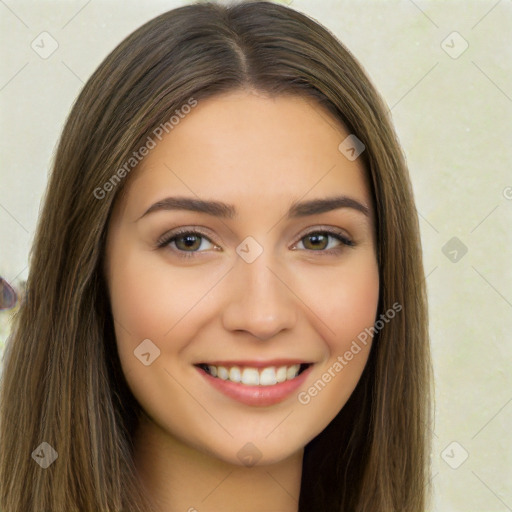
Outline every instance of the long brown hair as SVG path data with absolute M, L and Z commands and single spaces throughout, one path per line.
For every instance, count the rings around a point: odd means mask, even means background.
M 378 317 L 397 303 L 404 309 L 376 334 L 368 362 L 353 395 L 328 427 L 305 447 L 299 511 L 352 512 L 423 512 L 426 506 L 429 473 L 431 377 L 425 287 L 417 217 L 406 165 L 385 105 L 356 60 L 333 35 L 309 17 L 284 6 L 267 2 L 247 2 L 229 6 L 207 3 L 185 6 L 162 14 L 132 33 L 105 59 L 84 87 L 69 115 L 57 151 L 31 253 L 27 297 L 15 319 L 5 355 L 0 401 L 0 507 L 3 512 L 149 510 L 133 461 L 133 436 L 140 407 L 127 387 L 118 358 L 108 294 L 102 271 L 106 231 L 110 213 L 129 176 L 112 184 L 112 177 L 143 144 L 152 132 L 192 98 L 198 101 L 235 89 L 252 89 L 272 95 L 296 94 L 308 97 L 331 113 L 367 147 L 362 153 L 375 206 L 380 286 Z M 59 456 L 47 469 L 36 463 L 36 447 L 48 459 L 50 445 Z

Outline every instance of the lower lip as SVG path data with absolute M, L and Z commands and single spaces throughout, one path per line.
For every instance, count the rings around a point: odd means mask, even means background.
M 249 386 L 214 377 L 209 374 L 201 368 L 196 367 L 200 373 L 206 380 L 210 384 L 216 389 L 225 395 L 241 403 L 252 406 L 269 406 L 283 401 L 287 398 L 302 385 L 307 378 L 313 366 L 311 365 L 294 379 L 273 385 L 269 386 Z

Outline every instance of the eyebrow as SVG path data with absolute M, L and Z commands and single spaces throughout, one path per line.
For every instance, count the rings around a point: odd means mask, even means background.
M 155 203 L 148 208 L 138 220 L 155 211 L 180 210 L 184 210 L 208 214 L 217 217 L 232 219 L 236 217 L 237 213 L 236 208 L 232 205 L 217 201 L 183 197 L 168 197 Z M 360 212 L 369 217 L 369 208 L 360 202 L 352 198 L 345 196 L 338 196 L 329 198 L 322 198 L 300 202 L 293 202 L 287 213 L 287 218 L 296 218 L 319 214 L 342 208 L 349 208 Z

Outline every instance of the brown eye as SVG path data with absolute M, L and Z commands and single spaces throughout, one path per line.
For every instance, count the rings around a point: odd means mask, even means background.
M 328 243 L 328 237 L 324 234 L 318 233 L 320 234 L 310 234 L 302 239 L 308 242 L 304 242 L 305 249 L 314 250 L 318 249 L 323 250 L 327 247 Z
M 179 250 L 189 251 L 197 251 L 201 245 L 201 241 L 203 237 L 195 234 L 189 234 L 185 235 L 181 235 L 173 238 L 176 246 Z
M 210 250 L 218 248 L 206 235 L 199 231 L 182 229 L 184 230 L 176 232 L 176 231 L 164 234 L 157 242 L 157 247 L 163 249 L 168 249 L 180 257 L 195 257 L 195 255 Z
M 314 231 L 316 232 L 311 232 L 303 237 L 300 242 L 305 250 L 317 252 L 325 254 L 342 250 L 344 246 L 354 246 L 355 244 L 345 235 L 337 231 Z

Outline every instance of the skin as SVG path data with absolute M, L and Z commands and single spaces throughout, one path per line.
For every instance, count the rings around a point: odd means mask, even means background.
M 115 205 L 109 225 L 105 271 L 110 295 L 120 359 L 129 386 L 144 410 L 135 441 L 136 466 L 141 479 L 155 501 L 155 509 L 164 512 L 297 511 L 304 446 L 327 426 L 347 401 L 358 381 L 368 358 L 371 340 L 305 405 L 298 401 L 297 393 L 307 391 L 348 350 L 358 334 L 375 322 L 379 290 L 373 207 L 361 158 L 350 162 L 337 148 L 349 133 L 315 102 L 298 96 L 267 97 L 253 91 L 235 91 L 202 101 L 148 154 L 126 184 L 125 194 Z M 295 358 L 315 363 L 302 387 L 278 404 L 263 407 L 244 405 L 214 390 L 193 364 L 218 360 L 268 360 L 278 358 Z M 152 204 L 171 195 L 220 201 L 234 205 L 238 215 L 231 219 L 186 210 L 160 210 L 143 215 Z M 368 216 L 353 208 L 342 208 L 289 220 L 286 214 L 292 202 L 337 196 L 348 196 L 369 208 Z M 207 238 L 198 238 L 192 250 L 179 238 L 158 249 L 158 238 L 179 227 L 202 228 Z M 235 252 L 238 245 L 250 235 L 264 250 L 252 263 L 248 263 Z M 147 338 L 160 350 L 160 355 L 147 367 L 134 354 L 134 350 Z M 356 245 L 348 247 L 332 236 L 319 240 L 305 235 L 336 227 Z M 259 461 L 247 467 L 236 454 L 248 442 Z M 191 254 L 190 258 L 179 258 L 180 252 Z

